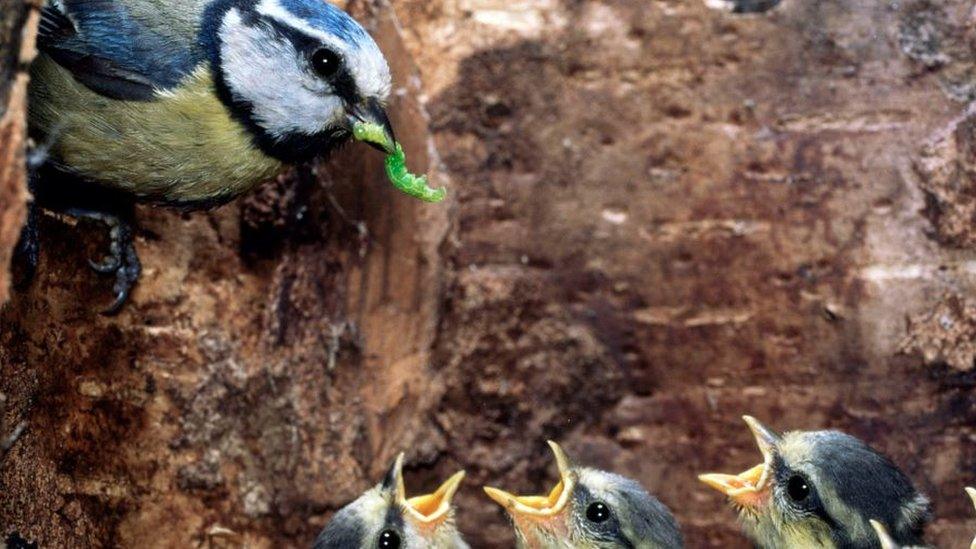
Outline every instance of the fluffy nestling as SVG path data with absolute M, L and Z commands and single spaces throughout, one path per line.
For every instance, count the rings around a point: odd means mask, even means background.
M 556 459 L 560 480 L 547 496 L 517 496 L 495 488 L 485 487 L 486 494 L 507 510 L 514 527 L 518 547 L 532 549 L 610 549 L 614 548 L 649 549 L 678 548 L 683 546 L 682 537 L 677 524 L 669 509 L 651 495 L 637 482 L 618 475 L 590 468 L 574 466 L 559 445 L 550 440 L 549 444 Z
M 342 11 L 323 0 L 50 0 L 43 10 L 38 39 L 40 55 L 32 67 L 29 118 L 31 135 L 37 143 L 50 143 L 49 159 L 31 180 L 38 205 L 76 216 L 102 220 L 113 228 L 111 253 L 96 269 L 116 276 L 116 310 L 141 272 L 123 207 L 133 199 L 189 208 L 213 206 L 231 200 L 278 173 L 284 165 L 326 154 L 350 138 L 354 123 L 364 121 L 383 126 L 393 141 L 393 131 L 383 107 L 392 87 L 389 66 L 375 42 L 360 25 Z M 21 249 L 30 261 L 36 262 L 36 233 L 29 227 Z
M 431 494 L 407 498 L 402 473 L 404 456 L 401 452 L 381 483 L 372 488 L 337 513 L 316 539 L 312 549 L 469 549 L 455 526 L 455 514 L 451 502 L 464 476 L 464 471 L 456 473 Z
M 874 519 L 885 527 L 895 542 L 902 545 L 921 545 L 924 527 L 930 518 L 929 501 L 915 489 L 908 478 L 887 458 L 856 438 L 837 431 L 790 432 L 779 435 L 750 416 L 744 416 L 764 457 L 762 463 L 738 475 L 708 474 L 699 477 L 702 482 L 728 496 L 746 533 L 758 546 L 766 548 L 816 548 L 873 549 L 878 546 L 877 535 L 869 520 Z

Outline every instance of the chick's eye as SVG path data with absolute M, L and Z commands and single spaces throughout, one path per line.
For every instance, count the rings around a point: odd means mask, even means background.
M 586 516 L 589 521 L 596 523 L 603 523 L 611 517 L 611 512 L 609 507 L 602 502 L 594 502 L 589 505 L 586 511 Z
M 400 536 L 395 531 L 389 530 L 385 530 L 380 534 L 378 542 L 378 548 L 383 549 L 397 549 L 401 546 Z
M 328 78 L 334 75 L 339 69 L 341 65 L 341 59 L 338 54 L 333 51 L 326 48 L 322 48 L 315 51 L 311 57 L 311 65 L 314 71 L 320 76 L 324 78 Z
M 788 495 L 793 501 L 798 502 L 805 500 L 810 495 L 810 488 L 806 479 L 798 475 L 794 475 L 789 480 L 787 484 L 787 491 Z

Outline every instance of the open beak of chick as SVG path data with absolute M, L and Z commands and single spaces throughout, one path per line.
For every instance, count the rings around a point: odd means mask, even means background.
M 763 462 L 737 475 L 711 473 L 698 476 L 700 481 L 724 494 L 734 503 L 742 508 L 755 510 L 763 505 L 769 496 L 769 480 L 773 457 L 780 442 L 780 436 L 751 416 L 742 417 L 752 432 L 763 457 Z
M 405 518 L 413 522 L 419 532 L 428 534 L 437 528 L 448 518 L 452 515 L 452 500 L 458 489 L 465 475 L 465 471 L 460 471 L 451 476 L 432 493 L 408 498 L 405 489 L 402 470 L 405 455 L 401 453 L 388 474 L 383 484 L 393 491 L 393 496 L 399 508 L 403 509 Z
M 576 476 L 572 469 L 570 461 L 561 447 L 553 441 L 547 441 L 554 455 L 559 470 L 559 480 L 547 495 L 518 496 L 496 488 L 484 487 L 486 494 L 509 513 L 516 525 L 550 523 L 564 516 L 576 484 Z

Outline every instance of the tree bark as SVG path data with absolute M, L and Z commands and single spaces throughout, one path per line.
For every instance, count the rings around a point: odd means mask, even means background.
M 289 173 L 240 203 L 192 216 L 155 208 L 140 208 L 138 247 L 147 270 L 129 306 L 115 319 L 94 312 L 110 299 L 108 285 L 84 266 L 104 245 L 100 229 L 44 216 L 42 264 L 33 286 L 15 293 L 0 314 L 0 390 L 7 399 L 0 442 L 19 425 L 27 425 L 0 466 L 0 533 L 49 546 L 305 546 L 333 512 L 378 479 L 396 451 L 408 451 L 407 488 L 421 491 L 462 467 L 469 475 L 457 498 L 460 527 L 474 547 L 512 547 L 512 531 L 503 513 L 477 490 L 484 483 L 526 492 L 551 488 L 556 476 L 544 439 L 559 439 L 576 461 L 636 478 L 674 510 L 690 547 L 749 547 L 724 500 L 695 481 L 698 472 L 745 470 L 761 457 L 739 416 L 751 413 L 779 430 L 841 428 L 888 454 L 936 504 L 929 540 L 936 546 L 960 546 L 973 538 L 973 512 L 962 486 L 976 484 L 976 368 L 976 230 L 975 63 L 976 26 L 970 1 L 547 0 L 396 0 L 406 46 L 386 2 L 365 0 L 349 6 L 377 34 L 398 75 L 393 112 L 413 170 L 438 169 L 437 150 L 454 185 L 447 205 L 421 205 L 388 187 L 375 151 L 352 145 L 329 163 Z M 14 199 L 0 201 L 0 257 L 9 254 L 23 214 L 22 161 L 0 161 L 0 181 L 13 180 Z M 0 0 L 4 24 L 24 17 L 21 3 Z M 0 149 L 22 154 L 17 141 L 3 139 Z M 425 86 L 421 91 L 410 57 L 419 63 Z M 23 125 L 19 107 L 4 115 Z
M 34 44 L 38 14 L 35 3 L 22 0 L 0 0 L 0 265 L 9 265 L 25 217 L 27 197 L 25 175 L 26 115 L 26 90 L 28 79 L 26 68 L 35 55 Z M 0 271 L 0 306 L 7 301 L 10 283 L 9 271 L 3 267 Z

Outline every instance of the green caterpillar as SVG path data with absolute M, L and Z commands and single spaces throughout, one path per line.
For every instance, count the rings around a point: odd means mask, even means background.
M 377 144 L 387 152 L 385 163 L 387 175 L 393 185 L 403 192 L 411 196 L 427 202 L 439 202 L 445 199 L 447 193 L 445 189 L 435 189 L 428 186 L 426 176 L 417 176 L 409 172 L 405 166 L 405 155 L 399 143 L 390 143 L 381 125 L 359 122 L 354 125 L 353 133 L 356 140 Z

